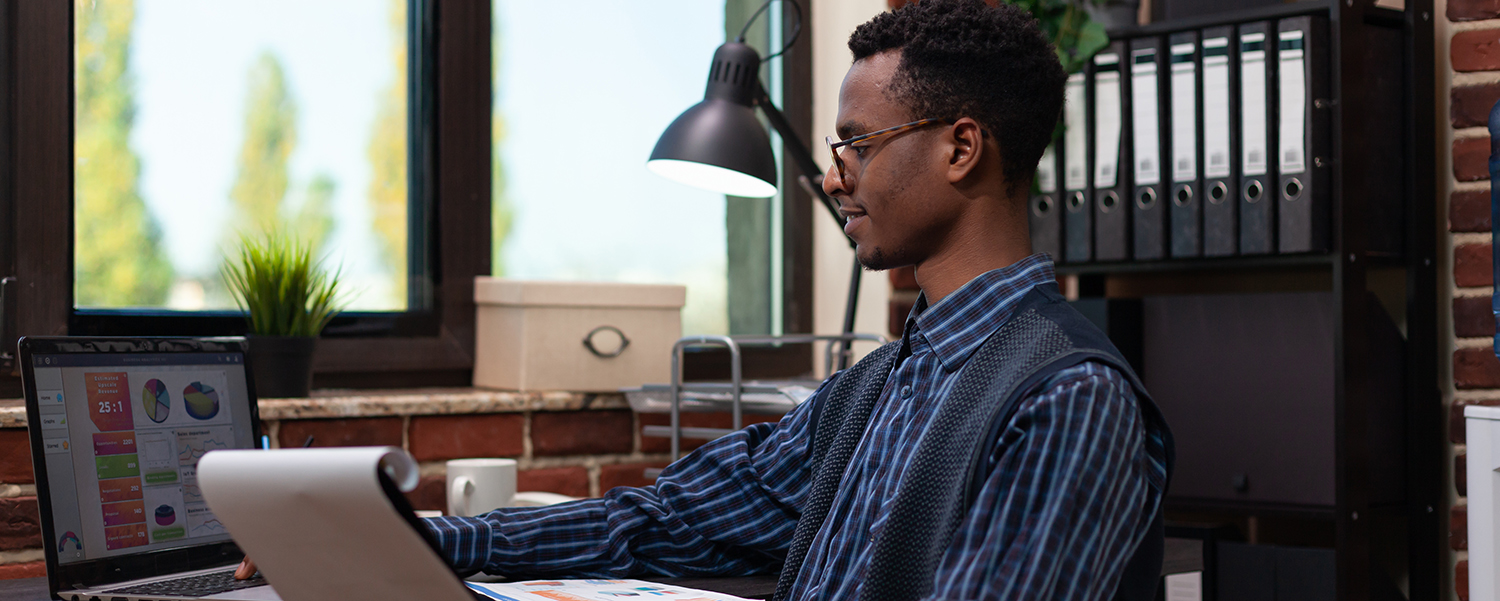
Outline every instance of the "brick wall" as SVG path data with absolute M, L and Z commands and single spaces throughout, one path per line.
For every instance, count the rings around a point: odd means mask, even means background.
M 45 576 L 35 487 L 30 460 L 29 439 L 25 429 L 0 429 L 0 579 Z
M 418 487 L 407 495 L 416 509 L 443 510 L 446 505 L 444 460 L 466 457 L 510 457 L 519 460 L 518 491 L 548 491 L 578 497 L 597 496 L 615 486 L 642 486 L 650 483 L 643 474 L 647 467 L 664 467 L 668 462 L 669 439 L 639 436 L 641 425 L 668 424 L 667 414 L 637 414 L 624 408 L 576 411 L 532 411 L 463 415 L 426 415 L 263 421 L 263 431 L 273 439 L 273 446 L 299 447 L 312 435 L 316 446 L 390 445 L 404 447 L 420 462 L 422 475 Z M 44 576 L 42 543 L 27 432 L 20 428 L 0 428 L 0 579 Z M 727 413 L 684 414 L 684 426 L 729 428 L 732 420 Z M 746 414 L 745 424 L 778 419 Z M 703 441 L 683 440 L 684 452 L 697 447 Z
M 1451 279 L 1440 283 L 1440 293 L 1449 301 L 1448 348 L 1452 351 L 1449 376 L 1443 384 L 1449 408 L 1448 433 L 1453 464 L 1448 543 L 1453 553 L 1452 590 L 1456 598 L 1468 600 L 1467 521 L 1463 407 L 1471 404 L 1500 405 L 1500 367 L 1491 344 L 1495 323 L 1490 307 L 1492 282 L 1488 166 L 1489 145 L 1486 125 L 1490 109 L 1500 98 L 1500 2 L 1493 0 L 1450 0 L 1434 4 L 1446 19 L 1438 24 L 1438 81 L 1447 83 L 1443 91 L 1448 121 L 1446 130 L 1450 151 L 1446 174 L 1439 173 L 1447 201 L 1447 242 L 1451 247 Z

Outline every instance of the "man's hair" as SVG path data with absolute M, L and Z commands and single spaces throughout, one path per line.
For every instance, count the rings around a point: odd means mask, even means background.
M 887 94 L 910 111 L 913 119 L 970 117 L 997 139 L 1010 194 L 1033 177 L 1040 157 L 1050 142 L 1062 109 L 1066 76 L 1050 42 L 1043 36 L 1035 19 L 1014 5 L 989 6 L 982 0 L 923 0 L 877 16 L 854 31 L 847 43 L 856 61 L 889 50 L 900 49 L 900 60 Z

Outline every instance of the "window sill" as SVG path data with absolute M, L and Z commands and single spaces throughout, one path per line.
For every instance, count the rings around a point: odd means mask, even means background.
M 624 396 L 618 393 L 585 393 L 561 391 L 533 392 L 494 391 L 470 388 L 429 388 L 393 390 L 352 390 L 342 389 L 316 390 L 310 398 L 259 399 L 259 418 L 264 421 L 275 420 L 365 417 L 504 413 L 531 411 L 565 411 L 619 409 L 629 409 Z M 27 424 L 24 402 L 21 398 L 0 400 L 0 428 L 24 428 Z

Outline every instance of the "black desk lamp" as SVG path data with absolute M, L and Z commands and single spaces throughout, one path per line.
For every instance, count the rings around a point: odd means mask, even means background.
M 759 80 L 758 73 L 762 60 L 757 51 L 745 44 L 743 30 L 736 41 L 723 44 L 715 52 L 703 101 L 688 109 L 669 125 L 657 143 L 646 165 L 654 172 L 683 184 L 741 197 L 769 197 L 776 193 L 777 170 L 768 135 L 755 115 L 755 107 L 759 108 L 783 139 L 784 148 L 802 173 L 798 182 L 824 205 L 841 229 L 845 223 L 836 203 L 816 183 L 823 174 L 808 149 L 773 103 Z M 842 333 L 853 334 L 862 268 L 856 256 L 853 263 Z M 797 21 L 791 39 L 786 46 L 766 60 L 782 54 L 794 43 L 801 28 L 801 6 L 794 0 L 787 0 L 796 8 Z M 845 340 L 839 357 L 839 369 L 847 368 L 850 360 L 850 341 Z M 776 0 L 769 0 L 750 18 L 751 23 Z

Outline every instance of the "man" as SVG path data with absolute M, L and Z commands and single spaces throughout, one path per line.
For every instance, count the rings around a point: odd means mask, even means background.
M 814 396 L 775 424 L 758 424 L 709 443 L 666 469 L 653 487 L 612 489 L 603 497 L 543 508 L 503 509 L 475 518 L 440 518 L 427 522 L 449 560 L 461 572 L 622 577 L 645 574 L 676 576 L 782 574 L 777 599 L 931 598 L 944 599 L 1078 599 L 1149 598 L 1160 568 L 1160 504 L 1169 470 L 1170 433 L 1118 353 L 1059 299 L 1049 258 L 1031 254 L 1025 209 L 1032 174 L 1060 115 L 1065 74 L 1033 19 L 1014 6 L 988 7 L 980 0 L 926 0 L 877 17 L 856 30 L 848 41 L 855 60 L 840 90 L 835 163 L 822 185 L 839 203 L 860 261 L 871 270 L 913 265 L 922 291 L 902 338 L 825 382 Z M 971 445 L 956 432 L 979 437 Z

